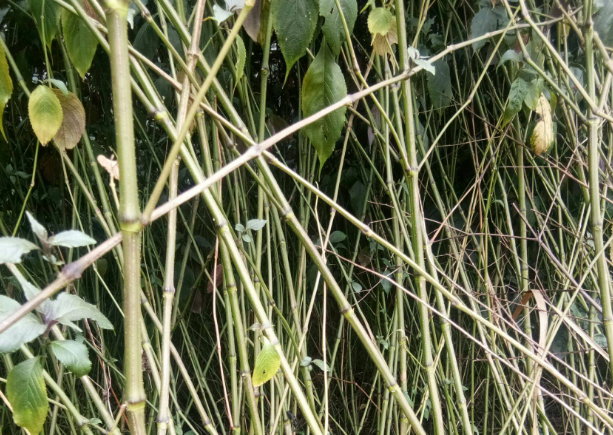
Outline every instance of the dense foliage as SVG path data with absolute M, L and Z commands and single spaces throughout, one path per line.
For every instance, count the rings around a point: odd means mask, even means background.
M 611 290 L 613 195 L 613 1 L 593 0 L 5 0 L 0 7 L 0 434 L 67 434 L 353 434 L 612 433 L 613 321 Z

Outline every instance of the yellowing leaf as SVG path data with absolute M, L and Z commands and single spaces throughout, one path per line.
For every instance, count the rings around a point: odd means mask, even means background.
M 272 379 L 279 369 L 281 364 L 280 356 L 273 345 L 269 341 L 265 339 L 265 343 L 257 357 L 255 366 L 253 371 L 252 380 L 253 386 L 256 387 L 260 386 Z
M 0 130 L 5 140 L 7 140 L 2 121 L 4 109 L 11 96 L 13 89 L 13 83 L 9 73 L 9 69 L 5 52 L 2 45 L 0 45 Z
M 546 152 L 554 141 L 553 120 L 552 121 L 551 107 L 549 102 L 542 93 L 537 102 L 535 111 L 541 118 L 537 123 L 533 131 L 531 138 L 531 146 L 534 153 L 540 155 Z
M 25 361 L 17 365 L 8 373 L 6 385 L 6 396 L 13 409 L 13 419 L 17 425 L 26 429 L 33 435 L 37 435 L 42 431 L 44 422 L 48 413 L 49 407 L 46 389 L 42 373 L 42 368 L 37 357 Z
M 78 98 L 74 93 L 68 92 L 65 94 L 60 90 L 52 90 L 60 103 L 63 115 L 61 126 L 53 138 L 58 147 L 64 149 L 72 149 L 78 144 L 85 130 L 85 112 L 82 104 Z
M 60 128 L 62 124 L 63 114 L 60 102 L 55 93 L 49 88 L 43 85 L 39 85 L 30 96 L 28 106 L 29 116 L 34 132 L 41 143 L 45 145 L 53 138 Z

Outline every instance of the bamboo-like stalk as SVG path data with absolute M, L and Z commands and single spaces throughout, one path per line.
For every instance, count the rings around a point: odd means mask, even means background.
M 591 211 L 591 223 L 595 254 L 598 258 L 597 266 L 598 286 L 600 293 L 603 312 L 603 323 L 608 345 L 608 350 L 610 358 L 609 365 L 613 372 L 613 310 L 611 302 L 609 267 L 603 251 L 603 218 L 600 203 L 600 179 L 599 174 L 600 162 L 599 120 L 592 108 L 588 108 L 588 158 L 590 205 Z M 593 0 L 584 0 L 585 27 L 584 34 L 585 42 L 586 76 L 589 95 L 594 101 L 596 89 L 595 85 L 594 50 L 593 46 L 594 34 L 592 17 L 593 9 Z
M 124 359 L 124 372 L 126 379 L 125 400 L 127 404 L 126 411 L 132 435 L 145 435 L 145 409 L 146 397 L 143 382 L 140 325 L 141 318 L 140 303 L 140 273 L 141 225 L 139 202 L 134 138 L 127 29 L 127 18 L 129 2 L 125 0 L 115 0 L 106 2 L 106 15 L 109 28 L 109 38 L 113 99 L 113 103 L 120 182 L 120 202 L 119 217 L 123 240 L 124 268 L 123 305 L 125 318 L 124 325 L 125 354 Z

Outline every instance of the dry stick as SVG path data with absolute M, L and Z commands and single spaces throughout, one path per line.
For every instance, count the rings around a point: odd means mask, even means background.
M 165 435 L 169 424 L 170 366 L 170 352 L 172 311 L 175 292 L 174 280 L 176 235 L 176 223 L 177 208 L 169 211 L 168 220 L 168 228 L 166 249 L 165 276 L 163 295 L 164 302 L 163 311 L 162 353 L 161 368 L 161 381 L 160 400 L 158 418 L 158 435 Z M 187 71 L 193 73 L 196 63 L 204 12 L 205 0 L 198 0 L 195 9 L 195 17 L 192 38 L 192 43 L 188 50 L 188 60 Z M 180 95 L 180 105 L 177 118 L 177 127 L 181 128 L 184 123 L 190 96 L 190 86 L 187 75 L 183 82 L 183 88 Z M 177 197 L 179 162 L 177 158 L 172 165 L 169 188 L 169 197 L 171 201 Z
M 503 337 L 509 343 L 546 370 L 576 395 L 578 400 L 593 410 L 607 423 L 613 425 L 613 419 L 604 410 L 599 407 L 578 387 L 562 375 L 554 366 L 539 355 L 535 354 L 499 327 L 472 310 L 462 300 L 441 284 L 425 270 L 421 269 L 417 263 L 378 234 L 342 207 L 334 202 L 326 195 L 301 176 L 286 166 L 270 153 L 264 152 L 265 157 L 275 166 L 302 184 L 319 197 L 328 205 L 334 208 L 352 224 L 362 231 L 366 237 L 371 238 L 396 255 L 400 256 L 406 264 L 419 273 L 432 285 L 438 289 L 450 302 L 452 306 L 466 314 L 474 320 L 484 325 L 497 334 Z M 460 290 L 465 291 L 459 284 L 452 284 Z M 434 312 L 434 308 L 429 308 Z

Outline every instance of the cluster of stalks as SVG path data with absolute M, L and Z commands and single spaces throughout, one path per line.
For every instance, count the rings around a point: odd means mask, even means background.
M 107 136 L 119 160 L 118 203 L 95 157 L 100 147 L 89 132 L 71 154 L 59 151 L 61 183 L 56 187 L 45 186 L 37 164 L 40 149 L 21 118 L 24 105 L 14 96 L 6 111 L 10 167 L 31 174 L 31 180 L 14 181 L 0 216 L 1 234 L 29 235 L 22 213 L 28 209 L 53 228 L 74 227 L 105 240 L 89 252 L 69 250 L 62 270 L 42 261 L 26 272 L 44 291 L 0 324 L 0 332 L 66 286 L 98 306 L 116 325 L 115 332 L 83 327 L 94 368 L 89 376 L 71 377 L 55 359 L 45 358 L 45 378 L 52 403 L 44 433 L 221 434 L 341 434 L 608 433 L 612 432 L 613 320 L 610 292 L 612 141 L 613 53 L 592 29 L 593 2 L 545 2 L 499 0 L 510 17 L 507 27 L 470 40 L 467 24 L 477 10 L 462 0 L 392 1 L 398 39 L 393 55 L 375 56 L 358 27 L 345 41 L 339 59 L 351 95 L 309 118 L 300 119 L 300 85 L 281 105 L 272 99 L 273 59 L 280 59 L 271 17 L 263 21 L 261 48 L 241 28 L 255 2 L 250 1 L 222 26 L 212 20 L 213 2 L 204 0 L 88 1 L 98 18 L 94 20 L 79 0 L 47 0 L 83 18 L 104 49 L 89 75 L 110 75 L 113 90 L 95 110 L 112 109 L 114 133 Z M 531 65 L 557 99 L 555 144 L 541 157 L 531 152 L 527 111 L 504 127 L 502 121 L 511 82 L 523 65 Z M 453 95 L 449 106 L 434 111 L 429 105 L 427 73 L 410 61 L 407 48 L 425 44 L 426 26 L 436 28 L 444 48 L 432 53 L 431 62 L 442 59 L 450 66 Z M 334 154 L 320 172 L 316 152 L 300 129 L 342 106 L 347 106 L 347 122 Z M 140 14 L 162 45 L 154 60 L 147 58 L 130 44 L 128 34 L 129 7 Z M 281 356 L 281 372 L 262 387 L 253 387 L 250 376 L 264 335 Z M 88 85 L 73 70 L 60 40 L 51 46 L 46 75 L 64 77 L 72 93 L 88 95 Z M 31 87 L 20 71 L 9 27 L 3 43 L 12 73 L 26 95 Z M 496 68 L 502 46 L 510 41 L 525 55 L 521 66 L 510 62 Z M 241 35 L 249 49 L 244 77 L 237 81 L 235 39 Z M 15 360 L 35 357 L 34 344 L 2 359 L 0 387 Z M 270 107 L 296 106 L 276 116 L 294 120 L 284 129 L 273 128 Z M 17 434 L 8 406 L 0 410 L 1 433 Z M 256 218 L 267 222 L 260 231 L 236 231 L 235 226 Z M 310 61 L 308 54 L 290 74 L 299 83 Z M 529 56 L 528 40 L 538 42 L 542 64 Z M 5 293 L 16 292 L 5 268 L 0 273 Z M 173 95 L 165 100 L 159 93 L 160 81 L 171 87 Z M 74 333 L 54 326 L 52 334 L 59 339 Z M 487 40 L 489 49 L 474 51 L 473 43 Z M 550 17 L 539 12 L 556 9 L 561 12 Z

